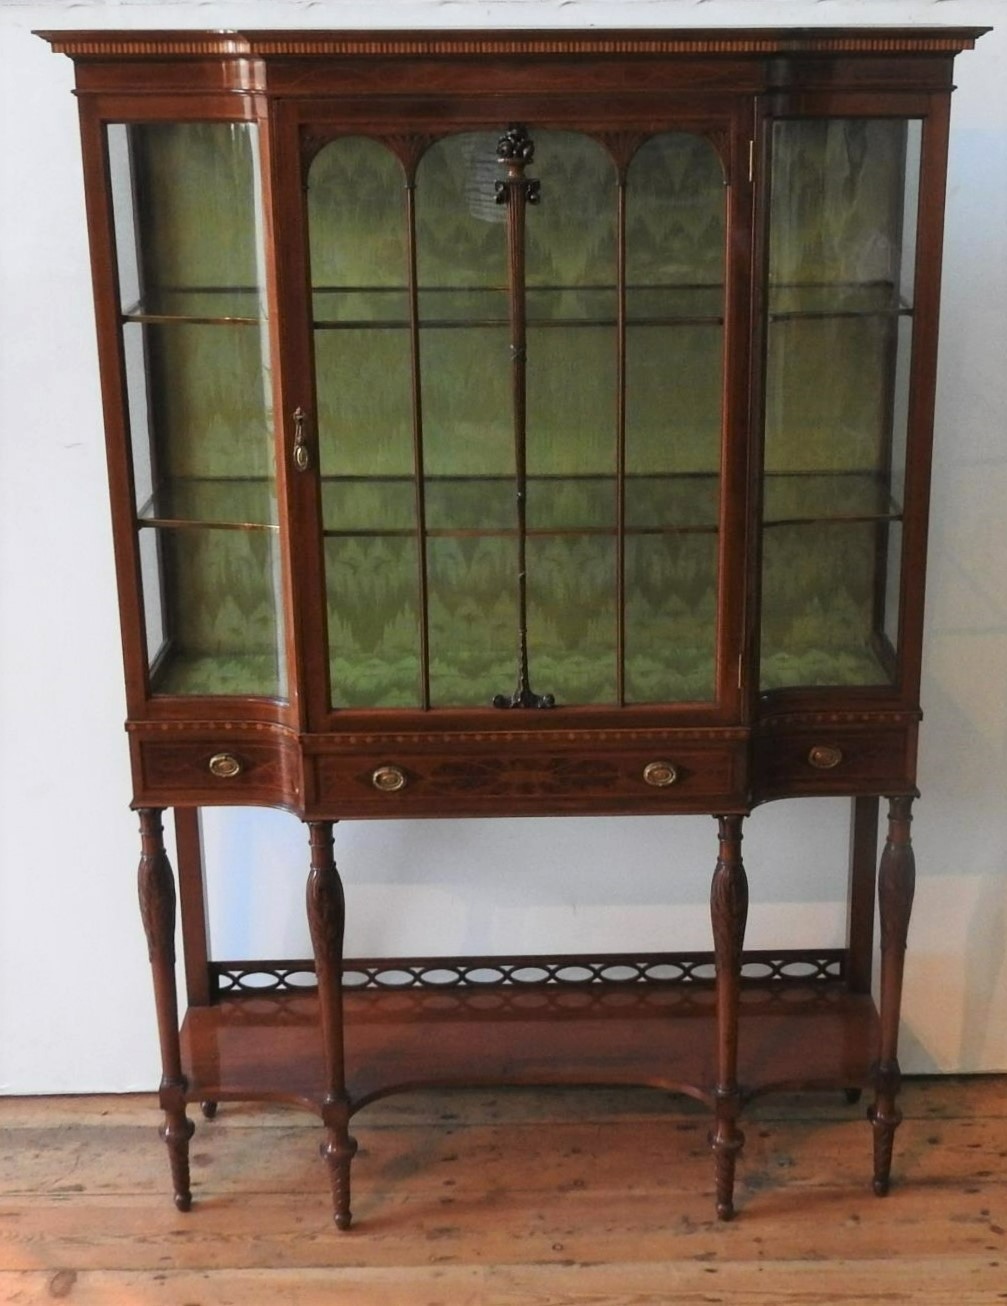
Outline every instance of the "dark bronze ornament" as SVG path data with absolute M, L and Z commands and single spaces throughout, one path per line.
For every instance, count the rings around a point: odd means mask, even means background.
M 533 161 L 535 149 L 534 143 L 526 127 L 520 124 L 511 124 L 499 139 L 497 146 L 497 157 L 502 164 L 517 163 L 523 167 Z
M 497 145 L 497 158 L 499 163 L 508 169 L 508 177 L 495 183 L 494 193 L 497 204 L 507 205 L 512 202 L 511 197 L 518 192 L 525 203 L 533 205 L 539 203 L 541 198 L 541 187 L 539 179 L 524 177 L 524 168 L 533 161 L 535 149 L 533 140 L 523 125 L 511 125 L 500 138 Z

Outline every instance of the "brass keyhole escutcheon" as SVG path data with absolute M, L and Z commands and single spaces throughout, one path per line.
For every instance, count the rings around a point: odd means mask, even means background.
M 393 765 L 385 765 L 377 768 L 372 775 L 372 784 L 379 790 L 383 792 L 395 792 L 404 788 L 407 782 L 405 773 L 400 767 Z
M 209 759 L 208 768 L 213 775 L 222 779 L 229 779 L 238 775 L 242 769 L 242 763 L 237 757 L 229 753 L 223 752 L 214 755 Z
M 662 788 L 674 784 L 679 778 L 677 768 L 668 761 L 652 761 L 645 766 L 643 772 L 643 779 L 650 786 Z
M 807 760 L 810 765 L 816 769 L 823 770 L 833 769 L 840 764 L 843 759 L 842 750 L 835 746 L 829 745 L 815 745 L 809 752 Z

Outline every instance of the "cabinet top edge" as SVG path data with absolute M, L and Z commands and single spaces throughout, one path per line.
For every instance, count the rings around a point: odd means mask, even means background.
M 911 53 L 952 55 L 970 49 L 990 27 L 857 27 L 782 28 L 479 30 L 204 30 L 150 31 L 138 30 L 47 30 L 34 33 L 49 43 L 54 53 L 66 54 L 75 60 L 118 58 L 134 59 L 288 57 L 444 57 L 606 55 L 807 55 Z

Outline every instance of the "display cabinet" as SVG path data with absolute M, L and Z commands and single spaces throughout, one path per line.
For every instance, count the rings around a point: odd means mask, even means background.
M 141 821 L 140 900 L 154 977 L 164 1075 L 160 1089 L 177 1205 L 190 1205 L 187 1105 L 249 1098 L 294 1101 L 321 1114 L 338 1226 L 349 1226 L 350 1116 L 380 1095 L 422 1084 L 635 1083 L 688 1093 L 710 1104 L 718 1215 L 730 1217 L 743 1101 L 773 1088 L 873 1089 L 874 1190 L 887 1191 L 897 1108 L 899 999 L 914 873 L 911 845 L 945 166 L 952 63 L 978 29 L 797 31 L 47 33 L 76 62 L 126 677 L 134 804 Z M 708 951 L 532 957 L 343 958 L 344 892 L 333 860 L 333 823 L 347 818 L 708 813 L 719 823 Z M 221 804 L 282 806 L 308 825 L 310 959 L 221 959 L 208 955 L 198 809 Z M 852 798 L 848 943 L 746 951 L 742 820 L 762 801 L 806 794 Z M 180 1029 L 173 948 L 177 894 L 161 831 L 163 810 L 174 810 L 188 1008 Z M 881 907 L 879 1001 L 872 997 L 875 878 Z M 889 800 L 887 837 L 876 878 L 879 798 Z

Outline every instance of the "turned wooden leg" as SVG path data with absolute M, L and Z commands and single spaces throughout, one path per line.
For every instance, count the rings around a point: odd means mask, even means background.
M 146 935 L 153 980 L 162 1065 L 159 1099 L 166 1118 L 161 1134 L 168 1146 L 175 1202 L 179 1210 L 187 1211 L 191 1204 L 188 1146 L 195 1127 L 186 1115 L 187 1082 L 182 1072 L 175 976 L 175 953 L 174 942 L 176 901 L 173 873 L 164 848 L 160 809 L 139 809 L 141 841 L 141 856 L 138 872 L 138 891 L 141 915 Z
M 906 944 L 915 884 L 915 863 L 910 834 L 912 796 L 890 799 L 888 834 L 879 869 L 878 892 L 881 945 L 880 1007 L 880 1053 L 875 1069 L 875 1101 L 869 1112 L 874 1138 L 874 1163 L 873 1190 L 879 1197 L 888 1193 L 894 1133 L 903 1116 L 897 1101 L 901 1078 L 897 1049 Z
M 343 1037 L 342 978 L 345 907 L 342 883 L 333 859 L 331 822 L 309 823 L 311 864 L 307 887 L 307 912 L 316 965 L 326 1072 L 326 1092 L 322 1107 L 322 1117 L 327 1133 L 320 1152 L 327 1162 L 333 1197 L 334 1220 L 340 1230 L 348 1229 L 351 1223 L 350 1194 L 350 1166 L 358 1145 L 349 1133 L 350 1103 L 346 1090 Z
M 711 889 L 711 913 L 715 951 L 717 1026 L 717 1081 L 715 1089 L 715 1126 L 710 1136 L 716 1167 L 716 1206 L 718 1217 L 726 1221 L 734 1215 L 733 1196 L 736 1158 L 744 1143 L 744 1136 L 737 1126 L 741 1103 L 737 1074 L 739 994 L 742 950 L 748 909 L 748 885 L 741 856 L 742 816 L 719 817 L 719 854 Z

